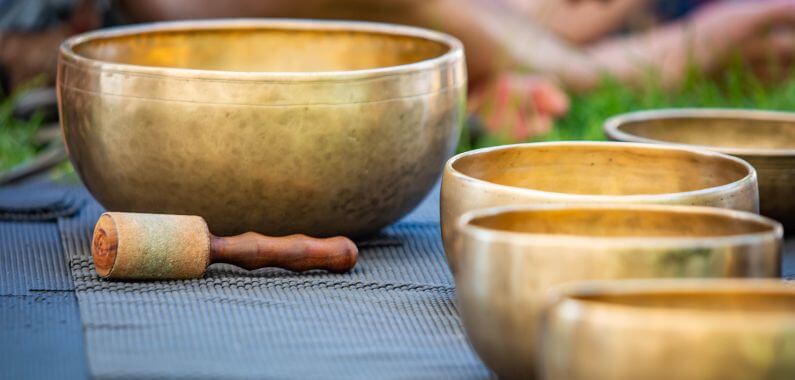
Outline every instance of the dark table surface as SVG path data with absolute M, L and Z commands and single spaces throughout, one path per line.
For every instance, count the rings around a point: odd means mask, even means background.
M 69 269 L 70 264 L 59 229 L 59 217 L 62 221 L 65 216 L 58 213 L 74 212 L 74 203 L 57 204 L 57 212 L 43 208 L 31 214 L 3 213 L 3 208 L 25 205 L 29 208 L 65 202 L 57 199 L 57 194 L 70 187 L 39 178 L 21 186 L 0 189 L 0 378 L 85 378 L 90 373 L 98 377 L 114 377 L 103 371 L 103 364 L 95 361 L 106 360 L 106 356 L 98 355 L 87 349 L 87 343 L 95 342 L 98 335 L 103 339 L 114 339 L 114 328 L 124 329 L 130 326 L 105 326 L 92 319 L 81 318 L 82 306 L 77 300 L 73 275 L 75 268 Z M 453 305 L 444 304 L 454 296 L 448 295 L 449 275 L 444 268 L 441 274 L 428 274 L 428 276 L 441 276 L 432 290 L 443 295 L 443 299 L 431 300 L 433 305 L 442 304 L 440 314 L 453 319 L 442 324 L 450 329 L 447 334 L 436 337 L 455 340 L 442 343 L 431 341 L 428 346 L 415 348 L 424 351 L 422 356 L 435 355 L 433 349 L 461 348 L 450 357 L 442 356 L 435 362 L 424 361 L 429 372 L 402 372 L 408 376 L 426 373 L 432 378 L 441 373 L 456 373 L 457 368 L 437 366 L 446 363 L 460 363 L 467 368 L 461 370 L 456 377 L 482 378 L 490 376 L 465 344 Z M 783 262 L 783 276 L 795 280 L 795 239 L 786 240 Z M 437 203 L 438 192 L 433 192 L 420 212 L 432 212 Z M 438 234 L 433 233 L 425 237 L 434 241 L 424 242 L 440 249 Z M 387 293 L 399 297 L 421 297 L 423 293 Z M 328 377 L 337 372 L 316 373 L 314 377 Z M 252 377 L 250 372 L 239 372 L 240 377 Z M 407 284 L 398 284 L 396 288 L 405 289 Z M 424 308 L 409 312 L 424 313 Z M 372 303 L 384 301 L 374 297 Z M 77 193 L 85 191 L 76 186 Z M 331 367 L 330 371 L 337 371 L 338 367 Z M 30 205 L 31 194 L 36 194 Z M 150 293 L 152 288 L 141 288 Z M 413 307 L 423 304 L 408 303 Z M 400 273 L 387 275 L 400 277 Z M 158 346 L 164 342 L 151 342 Z M 406 228 L 410 229 L 414 226 L 409 223 Z M 275 309 L 280 305 L 269 305 Z

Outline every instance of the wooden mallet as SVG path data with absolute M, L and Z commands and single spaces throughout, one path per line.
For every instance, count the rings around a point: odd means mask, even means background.
M 232 237 L 216 237 L 211 234 L 206 223 L 201 217 L 157 214 L 106 212 L 99 219 L 95 227 L 91 249 L 96 271 L 102 277 L 108 279 L 147 280 L 184 279 L 201 278 L 210 263 L 229 263 L 249 270 L 267 267 L 277 267 L 299 272 L 316 269 L 339 273 L 348 271 L 356 265 L 358 249 L 352 241 L 344 237 L 318 239 L 300 235 L 293 235 L 282 237 L 268 237 L 251 232 Z

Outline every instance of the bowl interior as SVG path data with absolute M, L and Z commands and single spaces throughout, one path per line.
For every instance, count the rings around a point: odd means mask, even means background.
M 694 291 L 685 293 L 679 292 L 649 292 L 608 295 L 594 295 L 573 297 L 573 300 L 591 304 L 625 306 L 637 308 L 663 308 L 675 310 L 686 310 L 719 311 L 723 312 L 736 311 L 765 312 L 786 312 L 795 313 L 795 293 L 767 293 L 735 291 L 731 292 L 702 292 Z
M 726 185 L 740 180 L 749 174 L 749 169 L 739 162 L 715 155 L 701 154 L 691 151 L 661 148 L 629 146 L 620 144 L 606 145 L 565 144 L 561 145 L 531 145 L 514 146 L 509 148 L 485 151 L 463 156 L 452 165 L 454 169 L 467 176 L 502 185 L 559 193 L 598 195 L 643 195 L 687 192 Z
M 671 117 L 655 119 L 629 121 L 617 127 L 622 132 L 648 139 L 660 141 L 719 148 L 768 149 L 795 149 L 795 122 L 790 121 L 732 117 Z
M 709 212 L 641 209 L 583 208 L 559 209 L 519 210 L 502 212 L 492 215 L 477 217 L 470 221 L 470 225 L 493 230 L 533 234 L 570 235 L 593 237 L 714 237 L 750 234 L 774 231 L 774 227 L 760 220 L 736 218 L 728 215 Z
M 89 38 L 72 47 L 76 54 L 95 60 L 132 65 L 192 69 L 246 72 L 321 72 L 359 70 L 409 64 L 441 56 L 451 48 L 440 42 L 415 36 L 335 28 L 319 29 L 291 28 L 285 25 L 273 27 L 198 28 L 186 30 L 155 30 L 125 33 L 110 37 Z

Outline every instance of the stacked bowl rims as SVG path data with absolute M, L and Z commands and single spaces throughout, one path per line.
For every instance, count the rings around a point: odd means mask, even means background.
M 629 143 L 593 142 L 554 142 L 510 145 L 471 151 L 457 155 L 448 161 L 444 170 L 441 195 L 441 224 L 446 253 L 452 270 L 456 271 L 457 251 L 453 246 L 456 239 L 455 222 L 467 211 L 496 206 L 556 203 L 614 203 L 699 205 L 758 212 L 758 194 L 756 173 L 753 167 L 743 160 L 723 154 L 690 148 Z
M 708 207 L 618 204 L 572 205 L 509 206 L 470 212 L 461 217 L 455 277 L 459 309 L 467 332 L 477 353 L 500 376 L 510 378 L 530 378 L 536 373 L 541 356 L 547 349 L 546 345 L 538 346 L 539 319 L 547 292 L 559 285 L 585 280 L 615 280 L 645 278 L 681 278 L 778 277 L 780 269 L 781 226 L 776 222 L 753 213 Z

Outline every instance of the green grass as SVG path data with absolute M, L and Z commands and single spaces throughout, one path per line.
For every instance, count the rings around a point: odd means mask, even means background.
M 605 120 L 611 116 L 632 111 L 658 108 L 681 107 L 715 107 L 744 108 L 795 111 L 795 75 L 783 76 L 790 78 L 775 84 L 764 84 L 760 79 L 753 75 L 740 63 L 735 63 L 719 74 L 709 78 L 697 72 L 691 72 L 681 89 L 671 92 L 662 91 L 660 86 L 651 83 L 640 89 L 630 89 L 606 78 L 598 89 L 588 94 L 573 96 L 569 112 L 555 124 L 555 128 L 548 134 L 537 137 L 530 141 L 582 140 L 605 140 L 602 125 Z M 471 126 L 463 132 L 459 151 L 514 142 L 504 136 L 496 135 L 481 135 L 474 138 Z
M 43 120 L 43 114 L 37 113 L 31 118 L 27 120 L 23 120 L 16 118 L 12 115 L 13 107 L 18 98 L 17 94 L 4 98 L 0 98 L 0 170 L 5 170 L 24 161 L 34 157 L 41 147 L 36 144 L 35 139 L 36 132 L 41 125 Z
M 795 75 L 790 75 L 789 79 L 773 84 L 764 84 L 740 64 L 734 64 L 715 77 L 708 78 L 695 72 L 691 73 L 680 91 L 665 92 L 651 82 L 642 89 L 630 89 L 608 79 L 596 90 L 588 94 L 574 96 L 571 100 L 571 109 L 565 117 L 557 121 L 554 129 L 547 135 L 537 137 L 532 141 L 569 140 L 603 140 L 602 124 L 609 116 L 636 110 L 671 107 L 730 107 L 764 109 L 795 111 Z M 11 112 L 16 95 L 0 100 L 0 170 L 5 170 L 34 156 L 42 147 L 35 144 L 34 136 L 43 119 L 38 115 L 29 120 L 14 119 Z M 470 128 L 464 128 L 459 151 L 482 147 L 514 142 L 500 135 L 477 135 L 472 133 Z
M 795 111 L 795 77 L 777 86 L 764 86 L 755 78 L 741 74 L 736 71 L 726 71 L 723 77 L 713 80 L 695 76 L 687 82 L 681 90 L 670 93 L 662 92 L 659 87 L 633 91 L 608 81 L 599 90 L 594 93 L 573 98 L 570 112 L 556 123 L 556 128 L 548 135 L 541 137 L 541 140 L 599 140 L 605 138 L 602 129 L 602 123 L 610 116 L 631 111 L 655 108 L 678 107 L 720 107 L 782 110 Z

